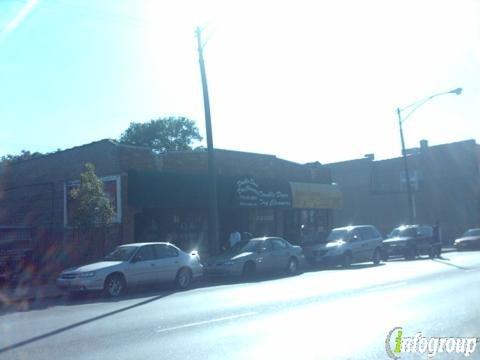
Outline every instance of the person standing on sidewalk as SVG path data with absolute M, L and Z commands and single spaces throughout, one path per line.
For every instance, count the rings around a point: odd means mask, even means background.
M 433 228 L 433 232 L 434 242 L 437 243 L 441 244 L 440 229 L 440 227 L 439 220 L 437 219 Z
M 435 254 L 437 257 L 441 257 L 442 247 L 441 231 L 440 226 L 439 220 L 437 219 L 433 228 L 433 239 L 436 250 L 437 249 Z
M 241 241 L 241 235 L 239 231 L 235 230 L 230 234 L 229 241 L 229 245 L 231 249 L 236 243 L 237 243 Z

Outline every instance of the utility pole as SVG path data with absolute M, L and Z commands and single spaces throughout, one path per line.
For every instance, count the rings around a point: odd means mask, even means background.
M 409 170 L 408 165 L 404 138 L 403 131 L 401 113 L 401 109 L 397 108 L 398 121 L 399 125 L 400 135 L 401 140 L 402 154 L 404 166 L 405 178 L 406 186 L 408 201 L 408 215 L 409 224 L 413 224 L 415 220 L 414 207 L 412 196 L 412 191 L 411 187 Z
M 210 107 L 208 90 L 203 52 L 203 45 L 201 39 L 201 29 L 197 26 L 196 33 L 198 46 L 199 62 L 203 93 L 206 130 L 207 142 L 208 172 L 209 194 L 208 234 L 209 248 L 211 255 L 215 255 L 219 252 L 218 215 L 217 189 L 216 180 L 216 171 L 213 141 L 211 121 Z

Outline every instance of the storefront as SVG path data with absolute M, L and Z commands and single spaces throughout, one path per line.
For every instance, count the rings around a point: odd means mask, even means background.
M 327 237 L 330 230 L 332 222 L 331 215 L 332 210 L 340 208 L 342 204 L 342 194 L 338 186 L 334 184 L 326 184 L 308 183 L 290 182 L 292 196 L 293 220 L 292 224 L 290 228 L 299 230 L 294 236 L 299 244 L 322 241 Z
M 299 243 L 315 240 L 325 235 L 330 227 L 330 209 L 340 205 L 341 194 L 336 186 L 325 184 L 294 183 L 279 179 L 271 179 L 246 176 L 244 177 L 217 177 L 217 183 L 219 218 L 219 231 L 220 247 L 226 247 L 229 235 L 233 231 L 250 234 L 254 236 L 282 236 L 293 243 Z M 128 204 L 137 209 L 135 217 L 135 241 L 170 241 L 187 250 L 196 249 L 202 251 L 208 248 L 207 229 L 208 199 L 208 180 L 207 176 L 178 174 L 150 171 L 130 171 L 128 178 Z

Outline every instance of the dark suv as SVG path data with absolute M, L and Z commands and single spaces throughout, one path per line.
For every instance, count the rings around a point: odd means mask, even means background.
M 407 260 L 413 260 L 419 255 L 427 255 L 432 258 L 441 256 L 441 244 L 438 239 L 434 236 L 434 231 L 432 227 L 427 225 L 407 225 L 395 228 L 387 237 L 387 239 L 383 241 L 383 260 L 386 261 L 391 256 L 398 255 L 402 256 Z

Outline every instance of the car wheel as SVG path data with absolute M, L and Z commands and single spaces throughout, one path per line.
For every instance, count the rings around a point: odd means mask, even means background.
M 377 249 L 379 248 L 375 249 L 373 256 L 372 261 L 374 265 L 378 265 L 380 263 L 381 259 L 381 254 L 379 249 Z
M 176 282 L 177 286 L 181 289 L 185 289 L 188 288 L 191 283 L 192 277 L 191 271 L 187 268 L 181 268 L 178 272 L 176 278 Z
M 125 292 L 126 288 L 126 284 L 125 280 L 122 275 L 118 274 L 113 274 L 108 276 L 105 282 L 104 287 L 104 291 L 107 296 L 110 297 L 114 298 L 119 297 Z
M 287 268 L 286 270 L 288 275 L 293 275 L 297 272 L 298 268 L 298 262 L 296 258 L 290 258 L 288 263 Z
M 350 252 L 348 252 L 343 255 L 343 262 L 342 264 L 343 268 L 350 268 L 352 263 L 352 256 Z
M 255 274 L 256 270 L 255 265 L 253 262 L 249 261 L 244 264 L 242 274 L 244 278 L 248 279 L 252 278 Z

